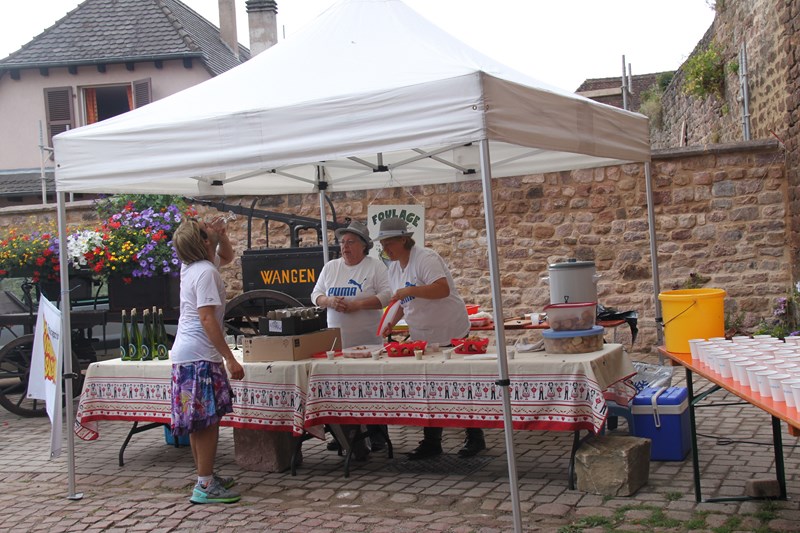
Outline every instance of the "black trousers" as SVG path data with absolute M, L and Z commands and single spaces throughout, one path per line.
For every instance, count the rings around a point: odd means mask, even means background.
M 440 442 L 442 438 L 443 428 L 439 427 L 423 427 L 424 440 Z M 465 432 L 467 439 L 480 439 L 484 438 L 484 431 L 480 428 L 466 428 Z

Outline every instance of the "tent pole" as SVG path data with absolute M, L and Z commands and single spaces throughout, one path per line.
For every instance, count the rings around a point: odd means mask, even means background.
M 657 243 L 652 184 L 651 163 L 645 161 L 644 166 L 645 171 L 646 197 L 648 219 L 652 274 L 655 300 L 654 305 L 657 336 L 657 346 L 663 346 L 663 331 L 660 300 L 658 298 L 660 291 L 660 284 L 657 253 Z M 659 354 L 659 362 L 662 362 L 662 356 Z
M 68 472 L 68 500 L 81 500 L 84 494 L 75 492 L 75 462 L 74 451 L 75 447 L 74 436 L 74 427 L 73 382 L 72 375 L 73 371 L 80 372 L 80 368 L 72 369 L 71 322 L 71 312 L 68 269 L 67 238 L 65 196 L 64 192 L 57 192 L 57 213 L 59 244 L 60 289 L 61 333 L 61 342 L 63 362 L 63 375 L 66 376 L 65 382 L 66 388 L 65 394 L 66 398 L 65 404 L 66 420 L 67 444 L 68 454 L 67 458 Z
M 325 200 L 325 191 L 327 188 L 327 183 L 324 179 L 324 169 L 322 166 L 316 165 L 317 185 L 319 192 L 320 213 L 323 253 L 323 262 L 326 263 L 329 261 L 329 248 L 327 228 L 327 218 Z
M 480 143 L 480 161 L 486 225 L 488 255 L 490 271 L 496 341 L 498 352 L 497 358 L 499 378 L 496 384 L 501 387 L 502 393 L 506 447 L 509 475 L 509 482 L 512 501 L 514 524 L 514 530 L 518 533 L 522 531 L 520 501 L 513 438 L 513 423 L 510 399 L 510 383 L 508 375 L 508 365 L 506 357 L 506 348 L 501 290 L 494 218 L 491 178 L 491 167 L 488 140 L 484 139 Z

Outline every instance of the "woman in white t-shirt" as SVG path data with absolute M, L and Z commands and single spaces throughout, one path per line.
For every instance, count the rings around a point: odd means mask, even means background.
M 330 261 L 324 265 L 311 295 L 311 300 L 316 306 L 328 308 L 327 321 L 329 327 L 335 327 L 341 330 L 342 347 L 346 348 L 369 344 L 382 344 L 382 338 L 377 331 L 382 314 L 382 309 L 388 304 L 391 294 L 387 270 L 386 266 L 379 260 L 366 255 L 373 245 L 366 225 L 353 220 L 348 227 L 337 229 L 335 233 L 341 247 L 341 258 Z
M 243 367 L 234 357 L 224 338 L 223 323 L 226 300 L 225 287 L 216 265 L 232 261 L 233 252 L 221 222 L 209 224 L 189 218 L 183 220 L 173 235 L 173 244 L 182 264 L 180 290 L 180 315 L 175 341 L 170 352 L 172 363 L 172 434 L 177 437 L 188 434 L 198 477 L 190 501 L 194 503 L 232 503 L 240 500 L 240 495 L 230 490 L 235 481 L 231 478 L 223 478 L 214 474 L 214 463 L 219 435 L 219 424 L 222 416 L 232 411 L 232 393 L 225 367 L 234 379 L 242 379 L 244 375 Z
M 392 262 L 389 268 L 389 279 L 393 290 L 392 301 L 400 300 L 401 306 L 392 323 L 386 324 L 382 333 L 388 337 L 395 325 L 401 318 L 405 318 L 412 339 L 438 343 L 442 345 L 449 345 L 452 339 L 464 338 L 469 334 L 470 324 L 464 301 L 458 293 L 451 272 L 440 255 L 432 249 L 416 246 L 405 220 L 392 216 L 381 221 L 378 237 L 385 253 Z M 424 437 L 417 448 L 409 454 L 409 459 L 422 459 L 442 454 L 442 427 L 423 427 Z M 482 428 L 467 428 L 464 445 L 458 452 L 461 457 L 474 456 L 486 447 Z
M 342 347 L 382 344 L 382 338 L 377 331 L 382 314 L 382 309 L 389 301 L 391 293 L 386 266 L 380 261 L 367 255 L 373 244 L 366 224 L 353 220 L 347 227 L 336 229 L 335 234 L 341 247 L 341 258 L 330 261 L 323 267 L 311 295 L 311 301 L 318 306 L 327 308 L 327 322 L 329 327 L 340 328 Z M 372 452 L 385 448 L 386 426 L 368 425 Z M 365 460 L 368 450 L 362 440 L 357 439 L 354 445 L 354 454 L 358 460 Z M 340 444 L 334 441 L 327 446 L 332 450 L 339 450 Z

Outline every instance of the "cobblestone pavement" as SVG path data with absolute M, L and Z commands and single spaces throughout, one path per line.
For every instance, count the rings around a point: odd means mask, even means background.
M 234 461 L 232 430 L 223 428 L 217 464 L 219 473 L 236 476 L 243 499 L 239 504 L 194 506 L 187 501 L 194 478 L 190 449 L 168 446 L 160 429 L 135 435 L 125 454 L 125 466 L 118 467 L 117 454 L 130 424 L 119 422 L 101 422 L 101 438 L 93 442 L 76 441 L 76 488 L 84 497 L 77 501 L 68 499 L 67 456 L 48 460 L 49 422 L 45 419 L 24 419 L 0 410 L 0 531 L 220 531 L 309 531 L 416 532 L 420 531 L 489 532 L 514 530 L 503 431 L 487 430 L 488 450 L 478 458 L 464 461 L 455 455 L 463 436 L 458 430 L 445 430 L 445 456 L 422 467 L 403 458 L 421 436 L 420 428 L 389 427 L 396 458 L 388 459 L 385 452 L 373 453 L 368 462 L 353 464 L 350 478 L 343 478 L 343 459 L 317 439 L 304 444 L 304 462 L 297 474 L 243 471 Z M 800 531 L 800 486 L 798 438 L 789 436 L 783 426 L 789 500 L 776 502 L 694 503 L 692 462 L 651 462 L 649 483 L 632 497 L 603 497 L 566 488 L 571 434 L 551 432 L 515 432 L 515 441 L 524 531 L 598 532 L 603 531 Z M 751 406 L 713 406 L 698 410 L 703 488 L 705 497 L 742 495 L 747 479 L 775 479 L 769 415 Z

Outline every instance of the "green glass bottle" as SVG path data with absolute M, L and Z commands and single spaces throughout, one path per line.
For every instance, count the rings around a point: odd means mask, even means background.
M 153 334 L 150 313 L 149 309 L 144 309 L 143 314 L 143 325 L 141 337 L 141 349 L 140 347 L 141 360 L 148 361 L 153 359 L 153 354 L 151 349 L 152 345 L 152 340 Z
M 121 360 L 126 361 L 130 361 L 129 346 L 129 333 L 127 317 L 126 311 L 122 309 L 121 316 L 121 322 L 120 345 L 120 350 Z
M 131 311 L 129 339 L 129 360 L 136 361 L 141 359 L 140 347 L 141 345 L 141 334 L 138 323 L 138 316 L 137 309 L 133 308 Z
M 159 360 L 166 360 L 169 358 L 168 341 L 167 332 L 166 332 L 163 314 L 163 309 L 159 308 L 158 311 L 158 328 L 157 356 Z

